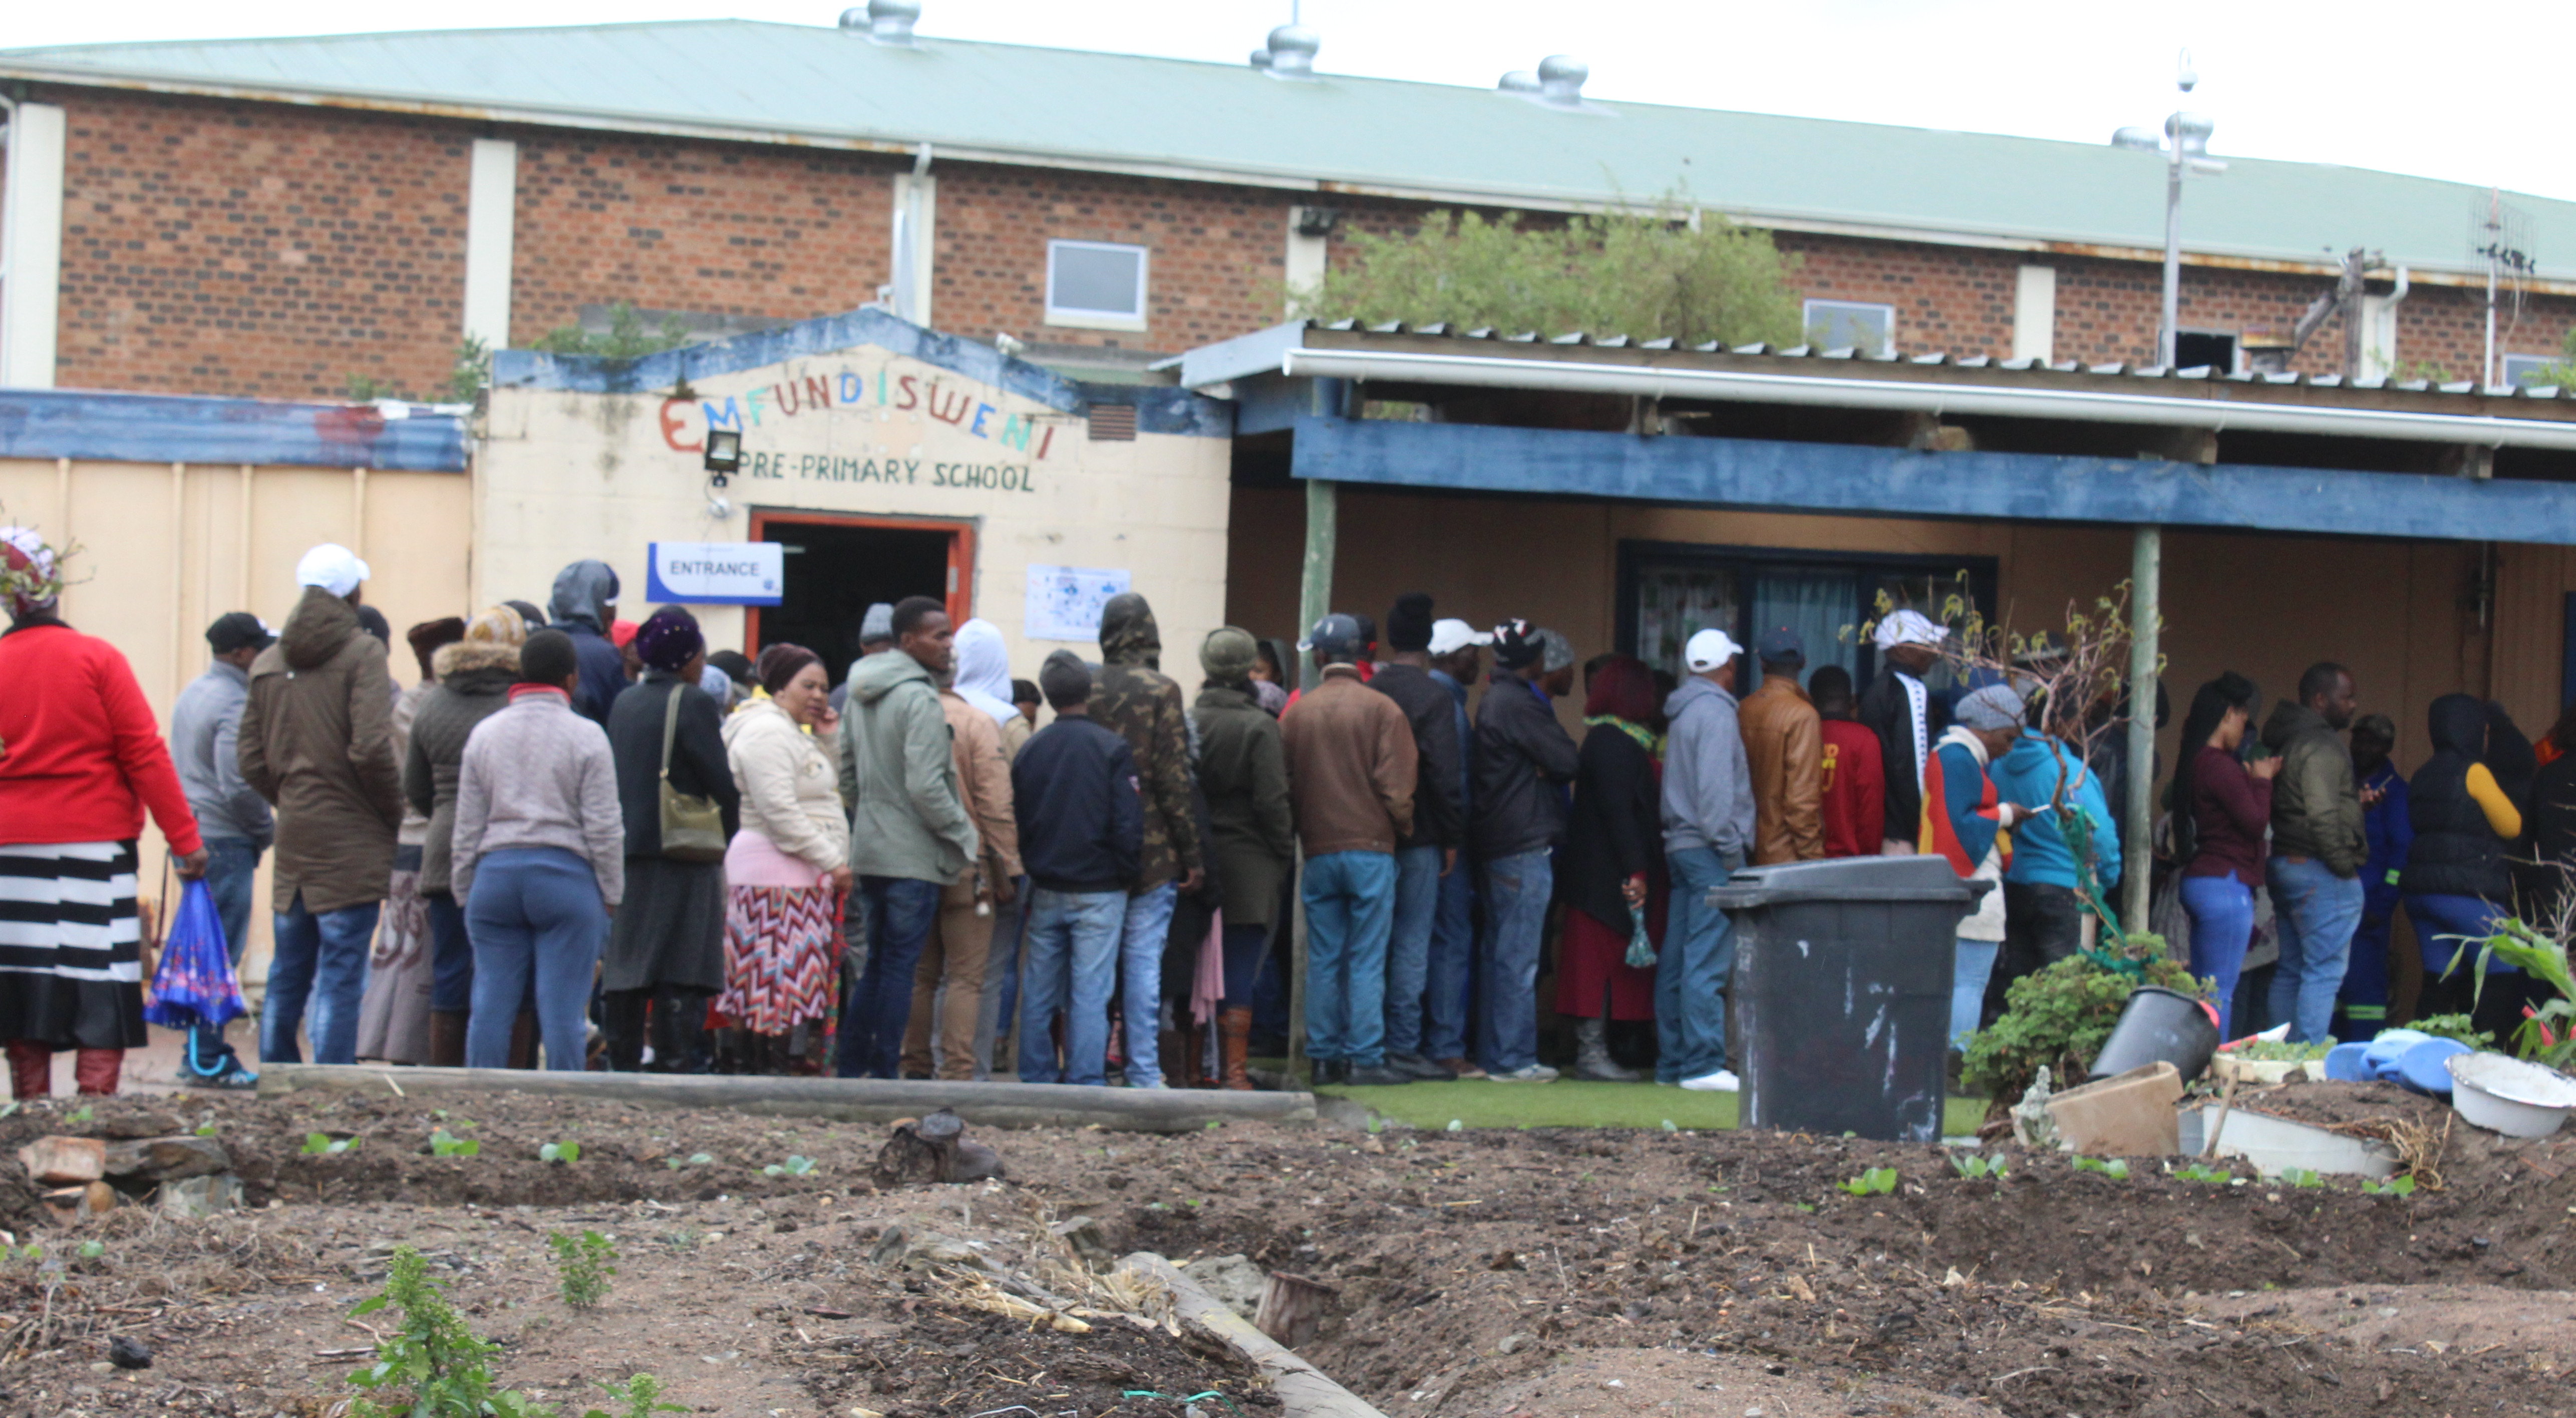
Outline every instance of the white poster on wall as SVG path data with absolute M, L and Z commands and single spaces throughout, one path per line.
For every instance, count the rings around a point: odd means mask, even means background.
M 1028 568 L 1023 634 L 1031 638 L 1096 643 L 1103 606 L 1108 600 L 1131 589 L 1131 574 L 1128 570 L 1034 565 Z

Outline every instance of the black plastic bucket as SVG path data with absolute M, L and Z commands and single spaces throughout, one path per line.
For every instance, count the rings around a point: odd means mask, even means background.
M 2172 1063 L 2187 1084 L 2205 1071 L 2220 1042 L 2217 1024 L 2200 999 L 2167 988 L 2142 985 L 2130 997 L 2091 1068 L 2090 1078 L 2103 1079 L 2158 1062 Z

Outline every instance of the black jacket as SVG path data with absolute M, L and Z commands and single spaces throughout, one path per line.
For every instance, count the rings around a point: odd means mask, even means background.
M 1884 773 L 1885 835 L 1913 841 L 1922 820 L 1921 786 L 1915 770 L 1915 743 L 1910 700 L 1901 686 L 1899 672 L 1884 665 L 1857 700 L 1856 719 L 1879 738 Z M 1926 763 L 1950 724 L 1949 705 L 1942 695 L 1927 688 L 1925 696 L 1926 730 L 1924 737 Z
M 2486 706 L 2473 696 L 2453 693 L 2436 699 L 2430 707 L 2429 726 L 2435 753 L 2409 780 L 2410 821 L 2415 834 L 2399 884 L 2404 893 L 2475 897 L 2497 905 L 2510 904 L 2511 890 L 2504 839 L 2499 838 L 2467 787 L 2468 773 L 2487 755 L 2489 719 Z
M 1379 667 L 1368 686 L 1396 701 L 1410 723 L 1418 753 L 1418 776 L 1414 796 L 1414 832 L 1398 841 L 1398 849 L 1426 846 L 1460 847 L 1465 839 L 1464 809 L 1459 800 L 1461 746 L 1457 741 L 1454 699 L 1425 669 L 1403 664 L 1386 664 Z
M 1549 702 L 1516 674 L 1495 672 L 1478 706 L 1474 744 L 1475 810 L 1471 836 L 1477 856 L 1483 861 L 1545 849 L 1562 840 L 1565 830 L 1564 785 L 1572 782 L 1580 765 L 1577 746 L 1558 721 Z
M 681 709 L 671 757 L 671 783 L 680 792 L 716 801 L 728 841 L 739 828 L 739 794 L 721 735 L 721 713 L 713 698 L 663 671 L 648 671 L 643 681 L 615 699 L 607 722 L 625 831 L 625 853 L 629 858 L 661 855 L 659 790 L 663 734 L 670 693 L 681 693 Z
M 1139 775 L 1132 752 L 1123 736 L 1083 716 L 1060 717 L 1026 742 L 1011 767 L 1023 867 L 1037 887 L 1066 893 L 1126 892 L 1135 884 L 1140 870 L 1143 828 Z
M 1563 900 L 1623 936 L 1634 928 L 1620 886 L 1633 874 L 1646 873 L 1651 893 L 1663 880 L 1659 780 L 1655 763 L 1643 746 L 1621 729 L 1607 724 L 1592 726 L 1581 745 L 1568 838 L 1559 869 L 1558 888 Z

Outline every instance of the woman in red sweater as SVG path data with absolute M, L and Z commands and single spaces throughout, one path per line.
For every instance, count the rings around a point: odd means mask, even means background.
M 199 876 L 207 856 L 157 722 L 124 657 L 108 642 L 73 631 L 56 614 L 62 581 L 55 553 L 30 529 L 0 527 L 0 591 L 11 623 L 0 639 L 0 800 L 0 1025 L 16 1099 L 49 1095 L 53 1052 L 77 1048 L 76 1078 L 81 1094 L 115 1093 L 124 1050 L 148 1042 L 142 1014 L 136 845 L 148 806 L 182 878 Z

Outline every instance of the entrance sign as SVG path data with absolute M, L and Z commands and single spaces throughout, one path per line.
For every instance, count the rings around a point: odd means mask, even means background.
M 648 544 L 647 599 L 654 601 L 702 604 L 776 606 L 783 600 L 784 546 L 775 542 L 655 542 Z
M 1111 598 L 1132 589 L 1129 570 L 1032 565 L 1028 568 L 1023 632 L 1028 638 L 1089 642 L 1097 640 L 1103 606 Z

